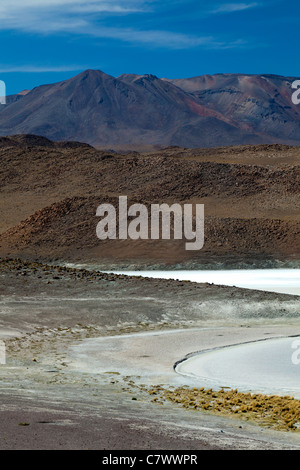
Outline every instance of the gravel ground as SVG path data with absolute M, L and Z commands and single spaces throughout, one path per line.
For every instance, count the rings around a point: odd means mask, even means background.
M 174 363 L 192 352 L 212 347 L 246 342 L 269 337 L 300 334 L 300 299 L 293 296 L 205 284 L 163 280 L 130 278 L 13 260 L 2 260 L 0 264 L 0 321 L 1 337 L 6 347 L 6 364 L 0 366 L 1 386 L 0 449 L 77 449 L 122 450 L 154 449 L 169 450 L 236 449 L 300 449 L 300 433 L 278 431 L 244 420 L 187 409 L 171 403 L 156 404 L 142 386 L 161 384 L 174 387 L 183 380 L 173 370 Z

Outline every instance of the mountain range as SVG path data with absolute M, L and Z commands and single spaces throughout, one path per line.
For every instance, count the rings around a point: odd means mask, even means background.
M 71 78 L 57 83 L 44 85 L 7 97 L 7 105 L 0 105 L 0 135 L 34 134 L 46 137 L 54 141 L 73 141 L 84 142 L 94 146 L 110 148 L 124 146 L 130 148 L 136 146 L 151 145 L 160 147 L 177 146 L 189 148 L 226 146 L 250 144 L 269 144 L 276 143 L 294 145 L 300 145 L 300 106 L 293 104 L 291 98 L 293 91 L 291 86 L 295 78 L 273 75 L 219 74 L 179 79 L 159 78 L 153 75 L 124 74 L 116 78 L 97 70 L 87 70 Z

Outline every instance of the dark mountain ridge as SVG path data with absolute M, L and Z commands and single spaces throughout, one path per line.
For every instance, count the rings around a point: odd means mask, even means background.
M 9 97 L 7 104 L 0 107 L 0 135 L 29 134 L 39 135 L 55 141 L 73 141 L 86 142 L 94 146 L 107 146 L 156 145 L 160 146 L 177 145 L 183 147 L 209 147 L 250 144 L 266 144 L 279 143 L 293 145 L 300 145 L 300 109 L 291 102 L 293 78 L 271 75 L 220 74 L 181 79 L 159 78 L 153 75 L 122 74 L 117 79 L 98 70 L 87 70 L 72 78 L 58 83 L 39 86 L 28 92 Z

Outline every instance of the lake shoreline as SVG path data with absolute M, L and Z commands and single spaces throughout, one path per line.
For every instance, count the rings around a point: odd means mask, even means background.
M 171 377 L 178 379 L 172 368 L 177 359 L 199 349 L 199 342 L 204 347 L 254 339 L 261 335 L 282 334 L 288 329 L 290 333 L 299 329 L 300 299 L 296 296 L 191 282 L 123 276 L 25 261 L 2 259 L 0 265 L 0 289 L 1 303 L 0 326 L 6 332 L 7 364 L 0 367 L 2 415 L 0 430 L 2 437 L 0 448 L 69 448 L 76 443 L 76 448 L 105 449 L 142 449 L 147 441 L 149 448 L 214 449 L 257 449 L 300 448 L 299 437 L 292 433 L 275 432 L 246 422 L 212 415 L 200 411 L 196 413 L 171 404 L 160 405 L 152 402 L 152 397 L 137 388 L 150 367 L 159 367 L 162 373 L 157 380 L 149 373 L 149 384 L 161 383 Z M 81 345 L 90 365 L 93 357 L 86 347 L 85 341 L 93 341 L 100 337 L 105 342 L 102 359 L 96 359 L 96 369 L 101 363 L 104 370 L 90 371 L 84 366 L 80 371 L 72 348 Z M 148 342 L 143 336 L 140 343 L 135 343 L 131 334 L 148 333 Z M 126 362 L 134 368 L 124 374 L 121 362 Z M 156 333 L 173 330 L 173 335 Z M 113 351 L 118 362 L 114 368 Z M 154 348 L 154 341 L 163 341 Z M 28 423 L 24 427 L 17 423 Z M 52 422 L 51 426 L 42 422 Z

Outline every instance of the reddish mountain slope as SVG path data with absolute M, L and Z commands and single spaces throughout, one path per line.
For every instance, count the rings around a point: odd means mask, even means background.
M 141 75 L 128 74 L 115 78 L 97 70 L 88 70 L 68 80 L 38 87 L 25 94 L 19 94 L 17 99 L 8 100 L 8 105 L 0 107 L 0 135 L 25 134 L 37 134 L 53 140 L 68 140 L 86 142 L 92 145 L 115 147 L 119 145 L 128 146 L 139 145 L 178 145 L 184 147 L 210 147 L 245 144 L 273 143 L 300 144 L 300 108 L 293 104 L 291 100 L 293 78 L 274 76 L 253 76 L 234 74 L 222 74 L 175 80 L 160 79 L 152 75 Z

